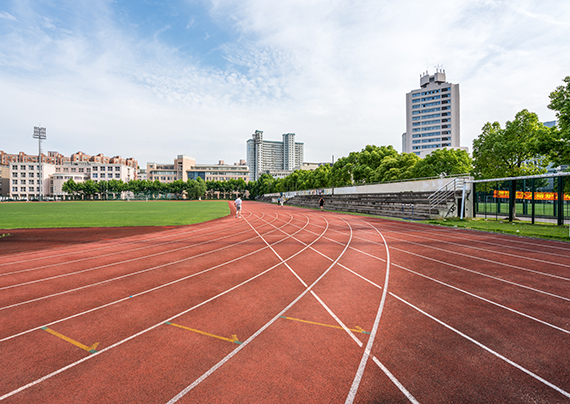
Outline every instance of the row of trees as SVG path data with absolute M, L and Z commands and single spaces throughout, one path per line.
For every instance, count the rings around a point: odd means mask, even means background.
M 284 178 L 276 179 L 266 174 L 262 175 L 255 183 L 249 183 L 248 188 L 251 194 L 255 196 L 267 193 L 285 192 L 289 191 L 355 185 L 431 177 L 436 177 L 443 173 L 447 175 L 466 174 L 472 172 L 472 159 L 466 151 L 457 149 L 446 149 L 436 150 L 422 160 L 413 153 L 399 153 L 391 146 L 379 146 L 369 145 L 359 152 L 352 152 L 346 157 L 339 158 L 333 165 L 322 165 L 314 171 L 298 170 Z
M 153 181 L 145 180 L 133 180 L 125 183 L 121 180 L 114 180 L 94 182 L 93 180 L 88 180 L 78 183 L 71 179 L 65 182 L 62 187 L 63 191 L 76 197 L 84 199 L 90 199 L 96 195 L 101 199 L 107 199 L 109 194 L 115 194 L 125 192 L 131 192 L 134 194 L 141 194 L 149 196 L 160 194 L 173 194 L 182 199 L 184 192 L 189 199 L 196 199 L 204 196 L 207 190 L 207 184 L 203 179 L 199 178 L 196 180 L 191 180 L 185 181 L 179 180 L 169 183 L 162 183 L 157 180 Z

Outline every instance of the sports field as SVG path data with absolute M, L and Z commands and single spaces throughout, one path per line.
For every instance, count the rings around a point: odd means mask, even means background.
M 437 227 L 421 224 L 271 205 L 245 201 L 242 220 L 230 215 L 215 221 L 148 232 L 143 228 L 134 234 L 109 240 L 96 235 L 91 242 L 19 253 L 4 253 L 0 262 L 0 346 L 2 365 L 0 401 L 11 403 L 193 403 L 197 402 L 292 403 L 570 403 L 570 287 L 570 246 L 566 243 Z
M 33 228 L 90 227 L 158 226 L 187 225 L 206 221 L 228 215 L 229 209 L 226 201 L 65 201 L 67 202 L 17 203 L 1 203 L 0 229 Z

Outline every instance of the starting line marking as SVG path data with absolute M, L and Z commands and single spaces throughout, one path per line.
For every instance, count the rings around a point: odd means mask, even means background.
M 283 316 L 279 317 L 284 319 L 301 322 L 310 324 L 322 326 L 339 329 L 343 329 L 343 328 L 339 326 L 320 323 L 305 320 L 294 318 Z M 365 330 L 358 326 L 357 326 L 353 329 L 348 329 L 351 331 L 366 334 L 370 334 L 370 332 L 365 331 Z
M 87 346 L 78 342 L 55 331 L 47 327 L 42 327 L 41 329 L 51 334 L 72 344 L 90 353 L 97 353 L 96 349 L 99 344 L 99 342 L 95 343 L 91 346 Z
M 180 325 L 173 323 L 169 322 L 165 322 L 165 324 L 169 325 L 194 332 L 197 333 L 215 338 L 237 344 L 241 344 L 243 343 L 238 340 L 237 335 L 232 335 L 231 338 L 227 338 L 219 336 L 202 331 L 194 329 Z

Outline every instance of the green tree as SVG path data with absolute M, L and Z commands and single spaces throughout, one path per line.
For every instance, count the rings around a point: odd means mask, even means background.
M 395 154 L 389 155 L 383 158 L 381 164 L 375 169 L 370 182 L 385 182 L 413 178 L 412 171 L 413 168 L 420 159 L 418 156 L 412 153 L 405 153 L 399 154 Z
M 525 109 L 517 113 L 513 121 L 508 121 L 503 129 L 498 122 L 487 123 L 483 126 L 481 135 L 473 141 L 474 175 L 478 178 L 486 179 L 490 178 L 511 177 L 544 173 L 549 161 L 538 154 L 534 145 L 538 137 L 547 130 L 539 120 L 537 115 Z
M 549 131 L 544 131 L 537 142 L 537 148 L 538 152 L 547 157 L 556 165 L 566 165 L 570 164 L 570 75 L 563 80 L 566 84 L 557 87 L 550 95 L 550 103 L 547 108 L 556 111 L 557 125 Z
M 544 173 L 549 160 L 538 154 L 536 147 L 537 140 L 548 130 L 539 120 L 537 115 L 525 109 L 517 113 L 513 121 L 508 121 L 503 129 L 498 122 L 487 123 L 483 126 L 481 135 L 473 141 L 474 174 L 476 178 L 484 179 L 530 175 Z M 515 199 L 511 199 L 511 209 L 515 213 Z M 514 186 L 516 190 L 516 180 Z
M 62 191 L 73 196 L 75 199 L 80 187 L 78 185 L 73 179 L 74 178 L 70 178 L 69 180 L 65 182 L 62 186 Z
M 457 149 L 444 149 L 439 149 L 432 152 L 424 158 L 418 161 L 414 166 L 412 170 L 412 178 L 419 178 L 434 177 L 443 174 L 451 175 L 456 174 L 462 174 L 471 173 L 473 169 L 473 160 L 465 150 Z
M 93 180 L 89 179 L 83 183 L 83 192 L 85 196 L 89 197 L 91 200 L 93 196 L 98 193 L 98 189 L 97 185 Z

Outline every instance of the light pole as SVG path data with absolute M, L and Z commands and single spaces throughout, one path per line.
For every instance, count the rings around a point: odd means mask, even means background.
M 46 128 L 44 127 L 40 127 L 36 126 L 35 125 L 34 130 L 33 138 L 38 139 L 39 147 L 38 159 L 39 165 L 39 177 L 38 181 L 39 185 L 39 199 L 41 202 L 42 198 L 42 172 L 41 149 L 41 142 L 42 140 L 46 140 Z

